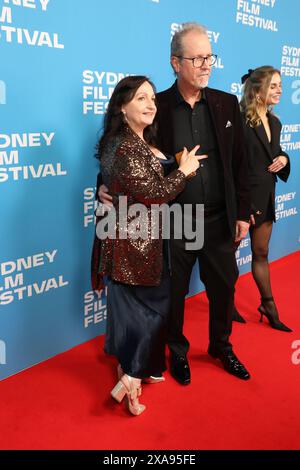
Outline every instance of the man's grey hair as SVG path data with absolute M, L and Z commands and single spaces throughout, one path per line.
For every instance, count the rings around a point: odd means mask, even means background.
M 180 56 L 184 55 L 183 46 L 183 39 L 185 35 L 191 31 L 195 31 L 201 34 L 203 34 L 207 35 L 207 29 L 202 25 L 198 23 L 194 22 L 186 22 L 188 23 L 183 23 L 180 30 L 175 33 L 172 39 L 171 44 L 171 57 L 174 56 Z

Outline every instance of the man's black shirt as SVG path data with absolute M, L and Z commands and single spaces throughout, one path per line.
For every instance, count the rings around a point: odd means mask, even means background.
M 205 95 L 205 88 L 202 92 L 200 101 L 196 102 L 194 108 L 189 105 L 181 95 L 175 82 L 173 89 L 174 91 L 174 97 L 172 111 L 174 134 L 174 147 L 175 153 L 182 151 L 185 146 L 190 151 L 195 145 L 200 144 L 200 148 L 196 154 L 207 154 L 208 158 L 200 161 L 200 166 L 195 176 L 188 180 L 184 192 L 177 197 L 176 202 L 183 204 L 191 203 L 196 204 L 204 203 L 206 208 L 225 205 L 224 176 L 222 164 L 217 145 L 217 141 Z

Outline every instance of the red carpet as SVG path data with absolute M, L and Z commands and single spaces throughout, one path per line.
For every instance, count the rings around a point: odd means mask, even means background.
M 273 263 L 271 267 L 273 286 L 282 320 L 293 329 L 293 333 L 285 333 L 271 329 L 267 323 L 260 324 L 257 309 L 259 297 L 251 275 L 241 276 L 237 288 L 237 307 L 247 320 L 247 325 L 235 323 L 232 339 L 236 353 L 248 368 L 252 376 L 251 380 L 244 382 L 226 373 L 218 362 L 207 357 L 207 302 L 204 294 L 188 300 L 186 310 L 186 333 L 191 342 L 190 359 L 192 374 L 192 384 L 185 387 L 178 384 L 166 373 L 166 383 L 144 386 L 142 401 L 148 408 L 140 417 L 130 416 L 124 406 L 113 402 L 108 393 L 115 383 L 115 361 L 102 353 L 103 337 L 93 340 L 8 379 L 0 383 L 1 416 L 0 421 L 1 430 L 0 449 L 192 449 L 299 449 L 300 421 L 300 366 L 292 363 L 292 342 L 300 339 L 299 314 L 300 299 L 299 276 L 300 252 Z

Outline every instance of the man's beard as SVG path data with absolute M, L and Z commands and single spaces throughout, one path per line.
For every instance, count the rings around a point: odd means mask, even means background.
M 203 89 L 207 87 L 208 85 L 209 79 L 207 78 L 206 80 L 202 82 L 199 86 L 200 89 Z

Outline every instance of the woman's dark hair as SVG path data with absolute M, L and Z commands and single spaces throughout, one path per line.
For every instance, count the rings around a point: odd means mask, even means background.
M 122 79 L 115 88 L 109 102 L 106 114 L 104 118 L 103 133 L 96 147 L 96 158 L 101 159 L 102 152 L 105 146 L 110 139 L 120 134 L 125 125 L 122 110 L 122 106 L 130 102 L 134 97 L 138 89 L 143 83 L 147 82 L 152 86 L 154 93 L 156 92 L 154 84 L 145 76 L 129 76 Z M 144 129 L 144 137 L 146 142 L 155 146 L 156 128 L 155 122 Z

